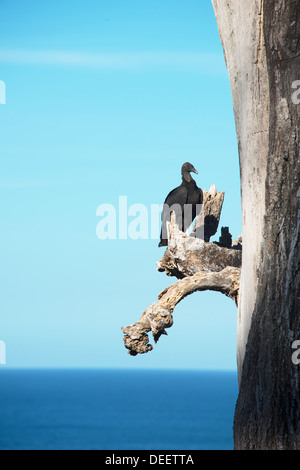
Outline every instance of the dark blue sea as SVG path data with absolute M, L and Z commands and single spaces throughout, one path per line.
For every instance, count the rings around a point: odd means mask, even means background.
M 90 450 L 94 449 L 109 450 L 221 450 L 233 449 L 233 419 L 238 390 L 236 372 L 125 370 L 69 369 L 68 370 L 6 369 L 2 367 L 0 371 L 0 450 Z

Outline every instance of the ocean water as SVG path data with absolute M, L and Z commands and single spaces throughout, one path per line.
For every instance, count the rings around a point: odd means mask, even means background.
M 90 450 L 94 449 L 115 450 L 229 450 L 233 448 L 233 425 L 234 409 L 238 391 L 236 374 L 232 372 L 127 370 L 67 369 L 47 370 L 25 369 L 15 370 L 2 367 L 0 371 L 0 449 L 19 450 Z

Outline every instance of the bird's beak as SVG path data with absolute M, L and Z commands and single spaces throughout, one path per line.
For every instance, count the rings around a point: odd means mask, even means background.
M 196 173 L 198 176 L 198 172 L 194 167 L 193 172 Z

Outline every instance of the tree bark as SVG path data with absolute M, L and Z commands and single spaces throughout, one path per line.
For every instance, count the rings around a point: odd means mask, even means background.
M 237 356 L 240 389 L 235 413 L 234 428 L 235 449 L 300 449 L 300 417 L 299 366 L 292 362 L 292 342 L 300 339 L 300 314 L 299 235 L 300 229 L 299 186 L 300 182 L 299 145 L 299 105 L 293 102 L 293 82 L 300 79 L 300 2 L 291 0 L 227 0 L 212 0 L 215 11 L 231 84 L 239 151 L 241 181 L 243 236 L 243 252 L 238 319 Z

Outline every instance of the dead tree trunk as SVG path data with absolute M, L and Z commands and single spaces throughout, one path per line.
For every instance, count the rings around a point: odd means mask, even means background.
M 293 97 L 295 93 L 294 84 L 300 77 L 300 0 L 228 0 L 212 0 L 215 11 L 229 75 L 232 93 L 239 150 L 241 178 L 243 234 L 243 254 L 238 317 L 238 332 L 237 351 L 240 388 L 235 414 L 234 437 L 236 449 L 300 449 L 300 413 L 299 366 L 292 361 L 292 342 L 300 339 L 300 300 L 299 247 L 300 217 L 299 199 L 300 195 L 299 134 L 299 118 L 300 106 Z

